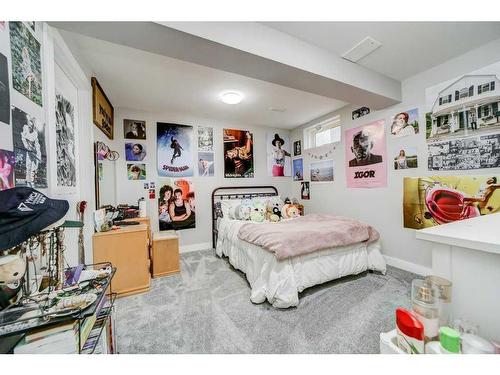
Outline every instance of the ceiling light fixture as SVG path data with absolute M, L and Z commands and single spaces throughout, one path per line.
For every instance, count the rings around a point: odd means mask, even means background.
M 239 104 L 243 99 L 244 98 L 243 94 L 237 91 L 233 90 L 228 90 L 223 92 L 219 95 L 222 102 L 233 105 L 235 104 Z

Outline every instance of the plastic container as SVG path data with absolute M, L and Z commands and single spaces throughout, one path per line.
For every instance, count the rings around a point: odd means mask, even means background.
M 144 197 L 143 197 L 138 200 L 139 211 L 139 217 L 143 218 L 147 217 L 147 210 L 146 201 Z
M 451 323 L 451 312 L 452 290 L 452 284 L 449 280 L 442 278 L 438 276 L 430 275 L 425 278 L 425 282 L 435 288 L 438 292 L 437 296 L 437 301 L 439 312 L 439 326 L 449 326 Z
M 380 339 L 379 344 L 380 354 L 408 354 L 398 347 L 397 340 L 397 330 L 395 329 L 385 333 L 380 333 Z
M 412 308 L 413 312 L 417 318 L 423 325 L 424 329 L 425 342 L 434 341 L 438 339 L 439 333 L 439 306 L 437 297 L 439 292 L 434 286 L 428 284 L 425 280 L 419 279 L 412 280 Z
M 397 344 L 400 349 L 409 354 L 420 354 L 424 353 L 424 326 L 413 313 L 405 309 L 399 308 L 396 311 L 396 320 Z
M 478 336 L 471 334 L 462 334 L 462 354 L 495 354 L 496 350 L 495 346 L 490 342 Z
M 447 327 L 441 327 L 439 330 L 439 341 L 431 341 L 425 345 L 425 354 L 460 354 L 460 336 L 459 332 L 451 328 Z

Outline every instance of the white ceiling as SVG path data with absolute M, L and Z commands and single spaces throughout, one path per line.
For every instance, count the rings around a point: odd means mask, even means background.
M 69 46 L 79 58 L 83 58 L 86 64 L 92 70 L 114 106 L 161 113 L 170 111 L 193 114 L 197 116 L 244 125 L 266 126 L 291 129 L 343 106 L 347 103 L 329 98 L 250 78 L 163 56 L 61 30 L 61 34 Z M 245 99 L 241 104 L 231 106 L 223 103 L 218 98 L 219 93 L 228 89 L 235 89 L 244 93 Z M 269 110 L 270 107 L 287 110 L 284 112 L 274 112 Z
M 382 47 L 360 60 L 358 64 L 398 80 L 402 80 L 487 43 L 500 37 L 500 22 L 265 22 L 263 24 L 323 48 L 338 55 L 342 55 L 368 35 L 383 43 Z

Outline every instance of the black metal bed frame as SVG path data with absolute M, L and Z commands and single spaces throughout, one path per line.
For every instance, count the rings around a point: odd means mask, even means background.
M 211 198 L 212 218 L 212 240 L 213 248 L 215 249 L 217 241 L 218 230 L 217 227 L 217 219 L 223 215 L 221 213 L 217 213 L 216 204 L 216 199 L 219 201 L 226 199 L 240 199 L 270 196 L 277 196 L 278 192 L 277 188 L 269 185 L 270 186 L 225 186 L 219 187 L 213 190 Z M 239 190 L 244 192 L 230 193 L 222 193 L 227 190 Z

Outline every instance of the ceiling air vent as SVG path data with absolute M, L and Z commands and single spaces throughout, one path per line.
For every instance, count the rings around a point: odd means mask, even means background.
M 374 51 L 382 45 L 382 43 L 370 37 L 367 37 L 357 44 L 348 51 L 342 55 L 342 57 L 352 62 L 356 62 L 363 58 Z

